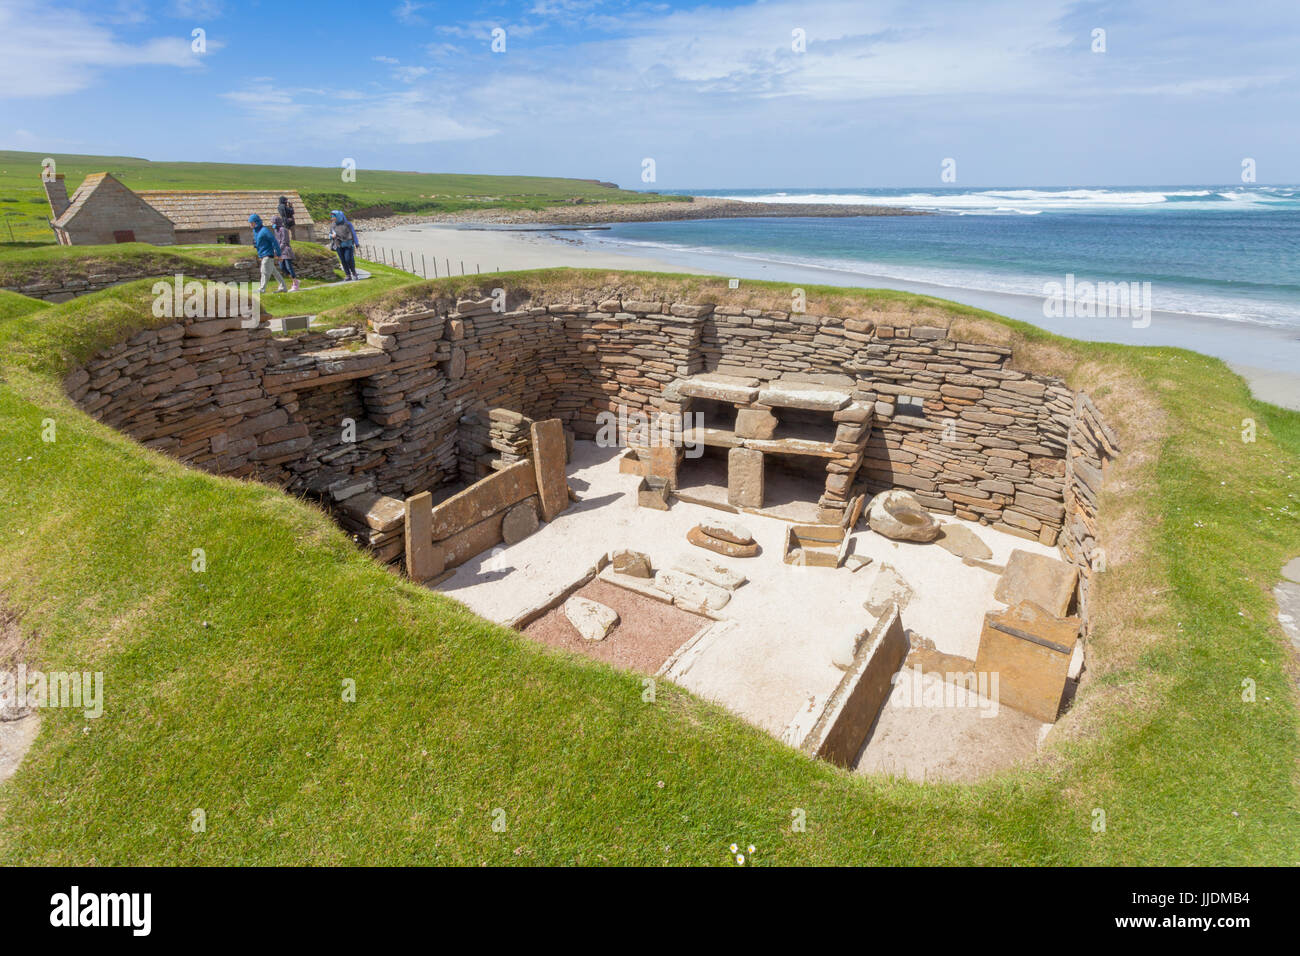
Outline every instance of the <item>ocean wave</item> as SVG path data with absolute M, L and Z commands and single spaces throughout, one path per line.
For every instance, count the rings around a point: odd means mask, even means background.
M 943 191 L 863 190 L 803 191 L 735 191 L 710 193 L 706 195 L 745 201 L 780 204 L 809 203 L 844 205 L 882 205 L 967 214 L 1004 215 L 1149 207 L 1177 204 L 1180 209 L 1271 208 L 1300 205 L 1300 189 L 1289 187 L 1264 187 L 1098 188 L 1024 189 L 1003 188 Z
M 894 282 L 911 283 L 965 291 L 1042 298 L 1045 281 L 1062 281 L 1059 275 L 1008 274 L 941 266 L 909 265 L 841 258 L 738 251 L 688 243 L 619 237 L 598 239 L 594 244 L 623 246 L 666 253 L 698 265 L 706 259 L 727 259 L 794 268 L 826 271 Z M 1156 281 L 1153 285 L 1154 309 L 1165 313 L 1210 317 L 1233 323 L 1295 330 L 1297 326 L 1295 308 L 1274 303 L 1207 294 Z M 1105 276 L 1079 275 L 1080 281 L 1109 281 Z

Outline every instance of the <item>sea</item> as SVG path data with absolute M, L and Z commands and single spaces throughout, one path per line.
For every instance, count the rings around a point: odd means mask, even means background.
M 1067 283 L 1149 283 L 1152 310 L 1210 319 L 1223 323 L 1300 330 L 1300 186 L 1244 185 L 1229 186 L 887 189 L 687 190 L 692 194 L 770 203 L 866 204 L 912 208 L 933 213 L 924 217 L 750 218 L 618 224 L 590 240 L 661 259 L 692 263 L 730 261 L 734 271 L 767 278 L 807 269 L 836 274 L 836 285 L 860 276 L 863 285 L 919 286 L 1043 299 L 1046 290 Z

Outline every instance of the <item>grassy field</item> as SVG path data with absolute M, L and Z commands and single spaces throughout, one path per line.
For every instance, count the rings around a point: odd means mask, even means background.
M 84 278 L 110 270 L 121 270 L 163 276 L 228 265 L 238 261 L 256 259 L 252 247 L 235 245 L 192 245 L 158 246 L 142 243 L 123 243 L 113 245 L 83 246 L 34 245 L 30 246 L 0 246 L 0 287 L 19 288 L 31 283 Z M 328 262 L 338 266 L 336 254 L 316 243 L 294 242 L 295 254 L 301 262 Z
M 948 303 L 873 291 L 808 288 L 810 310 L 898 305 L 943 309 L 998 332 L 1023 361 L 1091 390 L 1125 444 L 1101 500 L 1109 569 L 1099 576 L 1089 669 L 1076 702 L 1037 761 L 973 786 L 856 777 L 807 758 L 688 693 L 661 683 L 655 703 L 643 703 L 640 677 L 545 649 L 373 564 L 317 509 L 268 487 L 196 473 L 87 418 L 67 401 L 59 384 L 67 369 L 130 330 L 152 324 L 145 282 L 34 311 L 19 302 L 0 327 L 0 607 L 14 613 L 34 664 L 105 672 L 106 713 L 96 721 L 64 709 L 44 712 L 40 736 L 17 775 L 0 790 L 0 864 L 551 863 L 729 864 L 728 844 L 754 845 L 753 864 L 1280 864 L 1300 863 L 1295 659 L 1277 626 L 1270 590 L 1284 561 L 1300 552 L 1300 415 L 1255 402 L 1224 364 L 1189 352 L 1076 343 Z M 725 280 L 561 272 L 493 276 L 511 288 L 620 281 L 725 296 Z M 336 304 L 338 316 L 371 307 L 357 298 Z M 206 549 L 207 571 L 191 571 L 192 548 Z M 426 285 L 448 293 L 469 286 L 467 278 Z M 1256 422 L 1256 441 L 1242 443 L 1243 420 Z M 1243 679 L 1256 684 L 1254 703 L 1242 701 Z M 356 702 L 343 701 L 342 685 L 355 680 Z M 193 832 L 194 810 L 205 812 L 206 831 Z M 58 440 L 41 441 L 49 419 Z
M 340 169 L 309 167 L 148 161 L 136 158 L 0 151 L 0 242 L 54 242 L 48 223 L 49 209 L 40 181 L 43 160 L 48 156 L 56 161 L 56 171 L 65 175 L 69 196 L 89 172 L 109 172 L 133 189 L 240 189 L 299 190 L 314 218 L 324 222 L 330 208 L 343 208 L 363 219 L 366 212 L 448 212 L 471 208 L 536 208 L 579 200 L 586 202 L 654 202 L 666 197 L 618 189 L 589 180 L 523 176 L 500 176 L 409 172 L 357 169 L 355 182 L 343 182 Z

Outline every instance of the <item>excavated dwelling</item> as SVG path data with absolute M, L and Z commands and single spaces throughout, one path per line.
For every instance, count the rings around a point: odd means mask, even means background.
M 1097 542 L 1097 495 L 1119 443 L 1090 399 L 1059 380 L 1017 366 L 1012 349 L 936 308 L 916 311 L 864 298 L 836 316 L 755 307 L 738 292 L 670 296 L 635 289 L 508 288 L 453 300 L 435 282 L 361 305 L 365 323 L 291 334 L 232 318 L 188 318 L 137 333 L 95 355 L 64 382 L 70 397 L 89 414 L 156 449 L 217 475 L 254 478 L 319 500 L 373 556 L 540 640 L 679 682 L 809 753 L 864 771 L 968 779 L 1031 754 L 1067 702 L 1084 664 Z M 905 508 L 939 529 L 929 542 L 882 535 L 877 494 L 906 491 Z M 739 522 L 753 557 L 719 552 L 703 530 Z M 617 623 L 593 637 L 583 602 L 611 608 Z

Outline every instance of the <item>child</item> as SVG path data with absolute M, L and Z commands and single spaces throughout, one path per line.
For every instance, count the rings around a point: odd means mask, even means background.
M 253 229 L 253 241 L 261 264 L 259 293 L 264 293 L 269 278 L 274 275 L 279 287 L 276 292 L 282 293 L 287 291 L 282 275 L 276 265 L 276 259 L 281 255 L 278 241 L 273 232 L 264 225 L 259 215 L 251 214 L 248 220 Z
M 342 211 L 334 209 L 331 213 L 332 224 L 330 232 L 331 248 L 335 249 L 339 257 L 345 273 L 345 281 L 354 281 L 359 279 L 355 265 L 355 247 L 357 240 L 356 232 Z
M 294 254 L 291 243 L 290 229 L 280 215 L 276 215 L 273 219 L 274 232 L 279 245 L 281 254 L 279 258 L 283 271 L 293 280 L 289 292 L 299 292 L 299 283 L 294 266 Z

